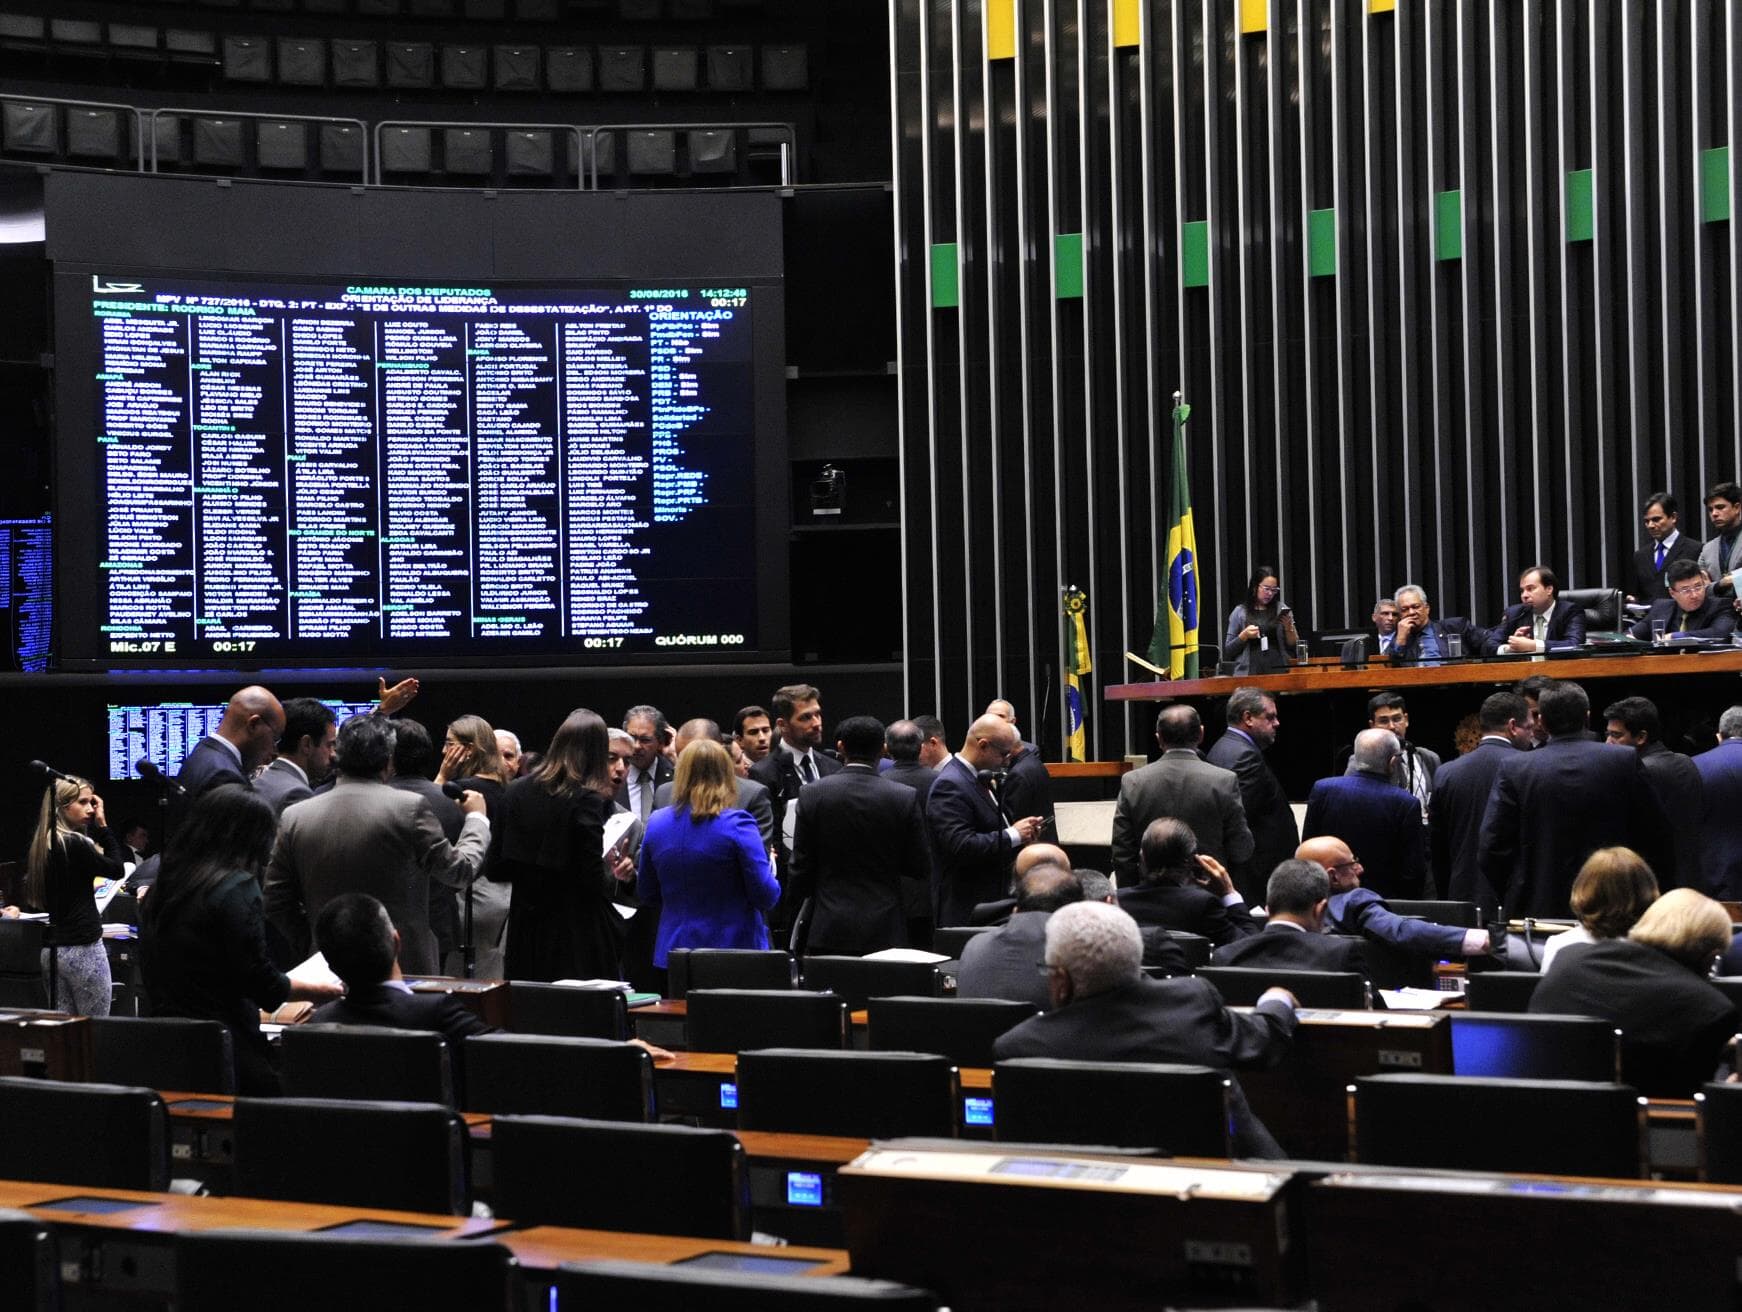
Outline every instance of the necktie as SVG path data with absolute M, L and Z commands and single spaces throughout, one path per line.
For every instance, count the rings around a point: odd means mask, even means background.
M 1655 570 L 1662 571 L 1666 554 L 1666 549 L 1662 541 L 1659 541 L 1656 547 L 1655 556 Z
M 1686 626 L 1687 612 L 1679 606 L 1677 608 L 1677 618 L 1675 628 L 1676 632 L 1685 632 Z
M 640 818 L 644 821 L 649 817 L 654 793 L 654 788 L 651 771 L 642 771 L 639 775 L 639 790 L 638 807 Z
M 1537 613 L 1533 621 L 1533 638 L 1539 642 L 1545 642 L 1548 622 L 1545 615 Z
M 808 784 L 816 781 L 815 767 L 811 757 L 808 753 L 800 758 L 800 776 L 803 784 Z

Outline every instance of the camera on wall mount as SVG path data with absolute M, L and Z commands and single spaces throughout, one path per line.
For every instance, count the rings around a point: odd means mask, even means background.
M 839 516 L 843 514 L 846 492 L 847 478 L 845 472 L 831 463 L 825 465 L 809 486 L 809 497 L 811 512 L 814 516 Z

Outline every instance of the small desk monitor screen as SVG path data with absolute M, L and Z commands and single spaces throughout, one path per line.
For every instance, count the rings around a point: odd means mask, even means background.
M 824 1189 L 823 1178 L 819 1173 L 790 1171 L 786 1175 L 786 1194 L 788 1204 L 792 1206 L 821 1207 L 824 1203 Z
M 82 1195 L 29 1204 L 32 1210 L 104 1215 L 158 1207 L 158 1202 Z
M 963 1123 L 972 1126 L 992 1126 L 994 1122 L 994 1103 L 991 1098 L 979 1097 L 965 1097 L 964 1103 Z
M 364 1219 L 321 1228 L 320 1233 L 362 1238 L 378 1237 L 389 1238 L 425 1236 L 446 1231 L 451 1227 Z
M 827 1264 L 816 1259 L 766 1256 L 729 1251 L 711 1251 L 678 1261 L 672 1265 L 744 1274 L 781 1276 L 802 1274 Z

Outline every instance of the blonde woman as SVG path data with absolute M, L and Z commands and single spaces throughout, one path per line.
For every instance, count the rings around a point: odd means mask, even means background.
M 25 863 L 25 899 L 50 915 L 41 960 L 53 1008 L 80 1015 L 107 1017 L 111 1003 L 112 980 L 94 895 L 94 880 L 119 878 L 125 873 L 120 845 L 107 826 L 103 803 L 86 780 L 70 778 L 57 779 L 46 792 Z
M 637 893 L 643 905 L 658 904 L 660 920 L 653 953 L 654 966 L 664 969 L 671 948 L 767 948 L 770 940 L 762 914 L 777 903 L 781 895 L 756 823 L 748 812 L 736 806 L 737 786 L 731 759 L 721 744 L 701 738 L 686 746 L 677 763 L 672 806 L 651 813 L 640 851 Z
M 467 714 L 456 719 L 447 726 L 436 784 L 454 782 L 484 798 L 487 817 L 494 828 L 510 774 L 503 760 L 494 727 L 481 716 Z M 506 966 L 506 939 L 511 893 L 510 887 L 491 878 L 491 862 L 486 862 L 478 878 L 471 883 L 473 973 L 480 978 L 504 978 Z M 454 892 L 432 886 L 431 897 L 454 900 Z M 445 917 L 432 907 L 432 926 Z M 463 934 L 463 911 L 459 923 Z

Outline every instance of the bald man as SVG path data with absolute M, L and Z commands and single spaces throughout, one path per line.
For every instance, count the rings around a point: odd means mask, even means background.
M 212 788 L 231 784 L 251 789 L 253 772 L 270 758 L 286 726 L 286 715 L 278 698 L 267 688 L 253 684 L 233 694 L 214 733 L 201 739 L 186 756 L 177 777 L 189 801 Z
M 1323 922 L 1325 932 L 1357 935 L 1435 960 L 1488 953 L 1491 947 L 1487 930 L 1458 928 L 1395 915 L 1375 891 L 1362 887 L 1363 864 L 1341 837 L 1327 835 L 1308 839 L 1297 848 L 1296 860 L 1317 862 L 1329 877 L 1330 896 Z
M 1018 745 L 1005 769 L 1005 776 L 999 785 L 999 799 L 1005 811 L 1012 816 L 1035 814 L 1050 824 L 1055 818 L 1055 809 L 1051 794 L 1050 777 L 1038 746 L 1021 738 L 1014 705 L 1005 699 L 995 699 L 988 705 L 985 714 L 1004 720 L 1018 734 Z
M 736 806 L 749 812 L 757 824 L 764 846 L 773 849 L 775 841 L 774 815 L 769 791 L 762 783 L 740 774 L 736 779 L 737 795 Z M 673 744 L 675 752 L 680 756 L 684 748 L 698 739 L 704 739 L 725 745 L 724 735 L 718 723 L 712 720 L 698 717 L 686 721 L 677 729 Z M 657 788 L 653 801 L 655 809 L 672 806 L 674 783 L 668 780 Z
M 989 782 L 1007 763 L 1020 741 L 1012 724 L 997 715 L 983 715 L 970 728 L 960 749 L 940 769 L 928 797 L 927 818 L 936 859 L 939 926 L 967 924 L 975 905 L 1008 896 L 1015 851 L 1038 838 L 1044 824 L 1038 814 L 1014 818 L 1003 809 Z

